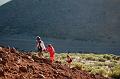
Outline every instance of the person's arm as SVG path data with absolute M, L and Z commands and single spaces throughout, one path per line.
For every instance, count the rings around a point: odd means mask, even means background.
M 54 53 L 55 51 L 55 50 L 52 46 L 53 50 Z
M 41 44 L 42 50 L 46 50 L 46 48 L 43 41 L 41 41 Z
M 53 46 L 51 47 L 53 51 L 54 53 L 55 51 L 55 50 Z

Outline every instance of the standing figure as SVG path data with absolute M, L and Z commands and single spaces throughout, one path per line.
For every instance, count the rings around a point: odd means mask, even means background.
M 53 63 L 55 56 L 55 52 L 54 48 L 50 43 L 47 48 L 48 53 L 49 51 L 50 57 L 50 62 Z
M 42 52 L 46 50 L 44 43 L 38 35 L 36 38 L 36 46 L 39 53 L 38 54 L 39 57 L 42 57 L 43 55 L 43 53 Z

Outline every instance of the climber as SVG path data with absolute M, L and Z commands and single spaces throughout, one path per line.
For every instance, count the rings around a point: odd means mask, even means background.
M 50 62 L 53 63 L 55 56 L 55 52 L 54 47 L 50 44 L 49 44 L 46 50 L 49 52 L 50 56 Z
M 38 35 L 36 38 L 36 46 L 39 53 L 38 54 L 39 57 L 42 57 L 43 55 L 43 53 L 42 52 L 46 50 L 46 48 L 44 44 L 44 43 Z

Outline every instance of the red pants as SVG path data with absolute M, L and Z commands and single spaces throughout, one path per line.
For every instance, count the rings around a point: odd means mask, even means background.
M 52 63 L 54 60 L 54 55 L 50 55 L 50 62 Z

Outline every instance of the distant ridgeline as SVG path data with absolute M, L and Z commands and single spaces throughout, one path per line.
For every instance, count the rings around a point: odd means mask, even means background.
M 39 35 L 42 37 L 46 38 L 50 38 L 62 40 L 66 40 L 62 47 L 62 43 L 60 44 L 60 46 L 58 42 L 62 42 L 63 41 L 57 41 L 55 42 L 55 46 L 57 46 L 62 49 L 67 50 L 63 48 L 65 47 L 64 46 L 70 47 L 72 49 L 74 46 L 77 50 L 83 47 L 87 49 L 89 47 L 91 51 L 91 47 L 96 47 L 101 50 L 103 47 L 105 50 L 105 47 L 110 48 L 118 49 L 120 46 L 120 19 L 120 5 L 119 7 L 120 1 L 118 0 L 69 0 L 42 0 L 13 0 L 8 3 L 0 7 L 0 38 L 4 39 L 5 38 L 9 39 L 10 36 L 12 39 L 18 38 L 17 36 L 22 37 L 24 37 L 24 40 L 28 38 L 24 36 L 34 37 L 33 36 Z M 17 37 L 12 38 L 11 36 L 12 36 L 14 35 Z M 11 41 L 5 41 L 11 44 Z M 74 41 L 73 45 L 69 44 Z M 4 40 L 0 40 L 0 43 L 4 41 Z M 45 40 L 45 41 L 49 43 L 49 40 Z M 81 46 L 80 48 L 77 46 Z M 34 38 L 30 39 L 33 40 L 33 39 Z

